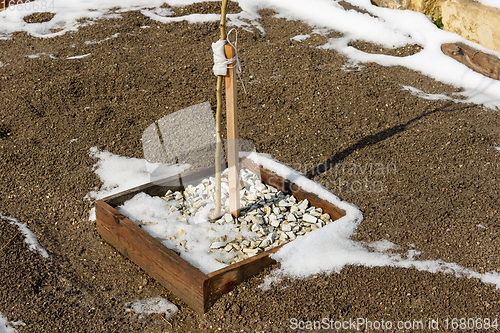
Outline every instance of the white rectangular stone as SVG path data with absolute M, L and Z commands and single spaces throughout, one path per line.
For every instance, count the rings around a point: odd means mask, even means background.
M 270 223 L 271 226 L 276 227 L 276 228 L 280 226 L 280 221 L 276 219 L 275 220 L 271 220 Z
M 212 243 L 210 248 L 213 249 L 221 248 L 226 246 L 227 244 L 227 242 L 214 242 Z
M 226 213 L 224 216 L 224 219 L 226 223 L 233 223 L 233 217 L 230 213 Z
M 305 222 L 314 223 L 316 223 L 317 219 L 317 218 L 309 214 L 304 214 L 303 217 L 302 217 Z
M 298 207 L 301 211 L 305 211 L 308 208 L 309 202 L 307 199 L 304 199 L 298 206 Z

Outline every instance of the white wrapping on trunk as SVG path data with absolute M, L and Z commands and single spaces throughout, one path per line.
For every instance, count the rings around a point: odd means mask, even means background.
M 213 69 L 214 73 L 217 77 L 219 75 L 223 76 L 226 76 L 227 72 L 227 62 L 228 64 L 226 57 L 225 58 L 224 46 L 227 42 L 224 40 L 220 40 L 215 43 L 212 43 L 212 47 L 214 56 L 214 64 Z

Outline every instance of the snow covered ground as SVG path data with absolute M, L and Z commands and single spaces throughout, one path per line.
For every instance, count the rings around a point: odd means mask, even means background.
M 500 54 L 465 40 L 457 35 L 440 30 L 423 14 L 410 11 L 398 11 L 372 6 L 369 0 L 345 0 L 373 15 L 364 14 L 351 10 L 345 11 L 338 1 L 324 0 L 238 0 L 243 12 L 228 15 L 229 25 L 245 29 L 258 29 L 265 32 L 258 22 L 258 9 L 271 8 L 278 12 L 278 16 L 304 21 L 322 32 L 333 30 L 341 32 L 343 37 L 329 40 L 323 47 L 336 50 L 348 57 L 353 65 L 372 62 L 387 66 L 401 65 L 422 73 L 442 82 L 463 88 L 464 103 L 473 102 L 494 109 L 500 107 L 500 82 L 481 75 L 443 54 L 440 49 L 442 43 L 462 42 L 497 56 Z M 316 233 L 291 243 L 274 255 L 275 259 L 281 262 L 281 269 L 272 273 L 266 287 L 279 276 L 288 275 L 303 277 L 323 272 L 335 272 L 350 264 L 372 266 L 383 266 L 412 267 L 431 272 L 443 271 L 452 274 L 478 278 L 487 283 L 493 283 L 500 289 L 500 276 L 495 273 L 480 274 L 452 263 L 440 261 L 419 261 L 412 259 L 418 250 L 408 248 L 408 258 L 404 259 L 399 255 L 388 254 L 384 251 L 395 246 L 387 241 L 365 244 L 352 241 L 350 237 L 355 231 L 360 219 L 341 219 L 326 234 Z M 81 18 L 99 19 L 117 17 L 122 11 L 139 10 L 145 15 L 161 23 L 184 20 L 194 23 L 220 20 L 218 14 L 198 14 L 172 18 L 170 10 L 159 7 L 164 3 L 174 6 L 187 5 L 202 1 L 190 0 L 38 0 L 33 2 L 11 7 L 0 13 L 0 38 L 8 38 L 12 32 L 23 31 L 41 38 L 53 37 L 77 30 L 82 24 Z M 92 155 L 99 160 L 95 170 L 104 183 L 102 190 L 88 194 L 93 198 L 149 181 L 144 160 L 131 159 L 93 150 Z M 349 42 L 358 40 L 375 43 L 388 48 L 400 47 L 409 44 L 417 44 L 423 47 L 422 52 L 406 57 L 397 57 L 375 54 L 368 54 L 349 46 Z M 19 227 L 26 239 L 31 250 L 39 251 L 42 256 L 48 258 L 48 254 L 38 243 L 35 236 L 29 229 L 14 218 L 0 216 Z M 56 13 L 50 22 L 30 24 L 24 22 L 23 17 L 32 13 L 45 11 Z M 10 323 L 0 313 L 0 332 L 16 332 L 13 327 L 23 323 Z M 453 98 L 453 96 L 427 95 L 413 87 L 401 87 L 427 98 Z M 170 304 L 159 302 L 166 307 L 158 310 L 168 314 L 176 311 Z M 495 0 L 481 0 L 482 3 L 499 7 Z M 299 35 L 294 40 L 306 40 L 308 35 Z M 135 179 L 135 183 L 122 183 L 123 179 Z M 10 66 L 1 57 L 0 66 Z M 121 8 L 112 12 L 110 8 Z M 52 34 L 51 29 L 60 30 Z M 174 175 L 179 170 L 171 170 Z

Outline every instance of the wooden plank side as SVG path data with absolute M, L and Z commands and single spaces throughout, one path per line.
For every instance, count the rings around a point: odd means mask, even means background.
M 250 277 L 260 272 L 265 268 L 277 262 L 275 260 L 270 258 L 269 255 L 279 250 L 284 244 L 266 251 L 252 257 L 231 265 L 219 270 L 207 274 L 208 278 L 205 288 L 205 300 L 206 310 L 222 295 L 232 290 L 238 284 Z
M 194 309 L 202 313 L 205 309 L 204 285 L 208 277 L 174 252 L 168 249 L 147 233 L 104 201 L 95 201 L 98 232 L 105 240 L 164 286 Z
M 260 174 L 261 180 L 268 185 L 275 187 L 284 192 L 292 195 L 299 200 L 307 199 L 310 203 L 313 206 L 322 208 L 324 212 L 329 214 L 334 221 L 346 215 L 345 211 L 337 207 L 330 202 L 319 197 L 315 194 L 304 190 L 294 183 L 258 165 L 249 159 L 242 159 L 242 167 L 246 167 L 251 171 L 258 175 Z

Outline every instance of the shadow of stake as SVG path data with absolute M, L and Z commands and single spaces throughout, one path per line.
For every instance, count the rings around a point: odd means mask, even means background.
M 406 130 L 413 123 L 426 117 L 438 112 L 451 112 L 459 109 L 458 104 L 456 108 L 451 108 L 449 107 L 455 104 L 454 102 L 449 101 L 442 106 L 429 112 L 425 112 L 421 115 L 414 118 L 403 124 L 397 125 L 365 137 L 361 139 L 349 147 L 337 153 L 333 156 L 307 172 L 305 176 L 310 179 L 318 176 L 329 170 L 337 164 L 356 151 L 378 143 Z

